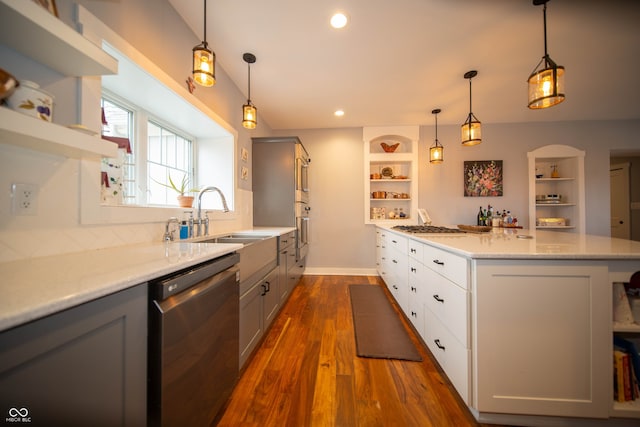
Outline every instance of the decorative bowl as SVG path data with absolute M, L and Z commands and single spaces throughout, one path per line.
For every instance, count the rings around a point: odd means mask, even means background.
M 53 105 L 53 96 L 41 89 L 38 84 L 30 81 L 23 80 L 10 97 L 6 100 L 8 107 L 18 112 L 50 122 L 52 121 Z
M 393 153 L 398 148 L 399 144 L 400 143 L 397 143 L 390 145 L 385 142 L 383 142 L 382 141 L 381 146 L 385 152 L 389 153 Z

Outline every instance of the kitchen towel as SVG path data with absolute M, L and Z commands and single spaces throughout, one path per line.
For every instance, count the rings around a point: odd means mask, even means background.
M 381 286 L 375 285 L 361 285 L 357 284 L 349 286 L 356 343 L 357 355 L 361 357 L 373 358 L 396 359 L 414 361 L 423 361 L 421 357 L 404 326 L 398 314 L 393 308 Z

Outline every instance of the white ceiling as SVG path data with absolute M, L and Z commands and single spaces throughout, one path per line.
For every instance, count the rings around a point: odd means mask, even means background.
M 469 112 L 469 83 L 462 75 L 473 68 L 479 73 L 472 81 L 474 114 L 484 123 L 640 118 L 640 80 L 635 72 L 640 68 L 640 0 L 550 0 L 547 5 L 548 51 L 552 59 L 566 68 L 566 101 L 545 111 L 527 109 L 527 78 L 543 55 L 543 8 L 525 0 L 207 0 L 207 40 L 217 55 L 217 66 L 222 67 L 246 96 L 247 84 L 247 65 L 241 57 L 244 52 L 254 53 L 258 59 L 251 67 L 251 97 L 258 110 L 259 118 L 275 129 L 327 128 L 396 125 L 434 124 L 432 109 L 441 108 L 438 124 L 463 124 Z M 203 35 L 203 0 L 169 0 L 200 40 Z M 345 11 L 351 18 L 347 28 L 336 30 L 329 26 L 330 15 L 337 10 Z M 337 119 L 332 112 L 343 108 L 345 116 Z

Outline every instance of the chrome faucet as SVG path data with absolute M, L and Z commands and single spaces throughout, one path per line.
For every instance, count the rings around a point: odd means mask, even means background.
M 167 221 L 167 222 L 165 226 L 165 232 L 163 238 L 164 242 L 173 241 L 174 239 L 173 232 L 176 230 L 169 230 L 170 224 L 173 223 L 180 224 L 179 220 L 175 217 L 170 217 Z
M 224 195 L 219 188 L 210 186 L 212 187 L 206 187 L 201 190 L 200 191 L 197 197 L 196 207 L 197 211 L 197 217 L 194 221 L 194 223 L 197 227 L 196 237 L 200 237 L 202 232 L 202 225 L 204 225 L 205 230 L 205 234 L 208 234 L 209 218 L 205 215 L 206 218 L 203 221 L 201 214 L 201 200 L 204 193 L 208 192 L 213 191 L 217 192 L 220 196 L 223 206 L 223 211 L 228 213 L 229 209 Z

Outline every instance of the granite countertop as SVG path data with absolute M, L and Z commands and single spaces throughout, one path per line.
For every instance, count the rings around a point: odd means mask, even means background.
M 234 243 L 197 243 L 184 240 L 166 243 L 158 242 L 123 246 L 83 252 L 13 261 L 0 264 L 3 282 L 1 286 L 2 294 L 0 301 L 0 331 L 40 318 L 148 281 L 240 249 L 243 245 Z M 296 229 L 291 227 L 257 227 L 250 230 L 243 230 L 233 233 L 258 234 L 269 236 L 278 236 Z
M 640 242 L 609 237 L 556 231 L 520 229 L 506 229 L 498 228 L 486 233 L 423 234 L 415 234 L 394 230 L 390 227 L 381 227 L 387 230 L 472 259 L 559 259 L 582 260 L 608 260 L 612 259 L 627 260 L 640 260 Z M 530 238 L 521 238 L 526 235 Z M 452 228 L 456 226 L 447 226 Z

